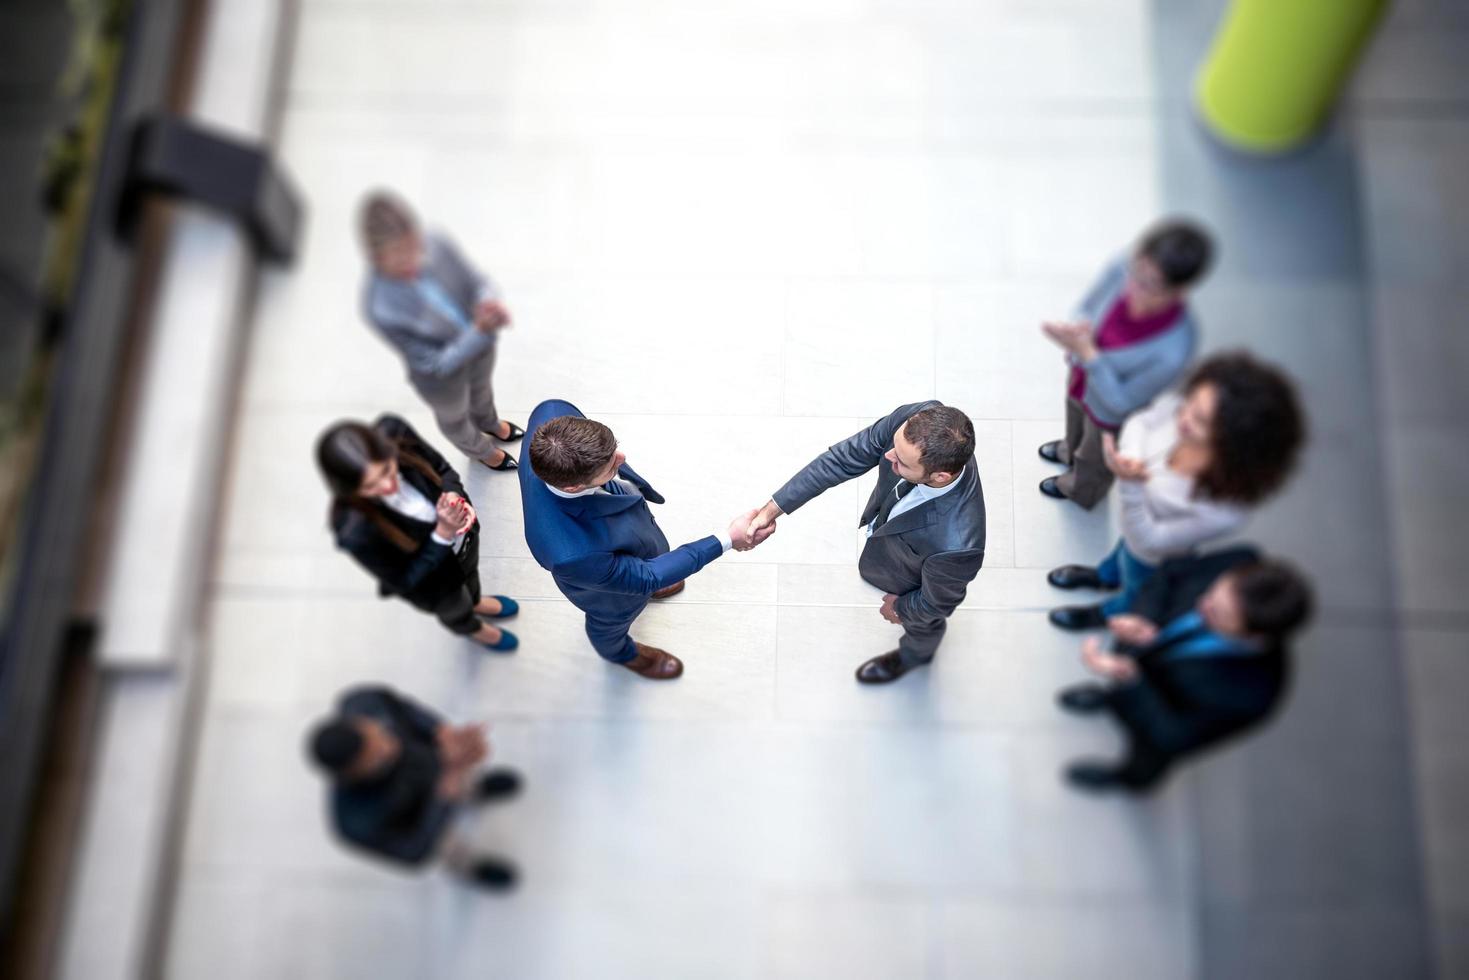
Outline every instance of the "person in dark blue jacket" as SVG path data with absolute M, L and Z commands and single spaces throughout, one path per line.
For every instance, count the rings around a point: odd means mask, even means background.
M 427 709 L 385 687 L 361 687 L 345 693 L 335 716 L 317 725 L 309 740 L 310 755 L 333 779 L 329 795 L 330 818 L 338 834 L 351 845 L 398 864 L 420 868 L 440 857 L 451 870 L 482 886 L 499 889 L 511 887 L 517 878 L 513 865 L 498 857 L 473 854 L 451 831 L 455 816 L 466 803 L 481 803 L 514 795 L 522 785 L 519 776 L 508 768 L 479 772 L 490 752 L 483 725 L 451 726 Z
M 1243 547 L 1206 555 L 1166 561 L 1141 589 L 1129 612 L 1109 619 L 1113 650 L 1106 650 L 1101 636 L 1087 638 L 1083 654 L 1084 664 L 1108 683 L 1076 685 L 1057 695 L 1061 707 L 1079 713 L 1109 712 L 1128 734 L 1127 754 L 1119 763 L 1080 760 L 1067 768 L 1067 780 L 1081 788 L 1143 790 L 1155 786 L 1172 763 L 1259 724 L 1274 710 L 1285 690 L 1290 672 L 1286 640 L 1308 620 L 1313 602 L 1309 585 L 1296 571 L 1279 561 L 1261 559 L 1254 549 Z
M 664 503 L 664 498 L 627 464 L 609 427 L 585 417 L 574 405 L 558 399 L 539 404 L 530 417 L 520 471 L 526 541 L 537 562 L 551 573 L 565 596 L 586 614 L 586 633 L 600 656 L 649 679 L 666 680 L 681 676 L 683 663 L 669 652 L 632 640 L 628 630 L 650 600 L 666 599 L 684 589 L 684 580 L 730 549 L 749 550 L 773 533 L 775 524 L 754 532 L 748 527 L 756 511 L 737 517 L 728 528 L 672 550 L 647 505 Z

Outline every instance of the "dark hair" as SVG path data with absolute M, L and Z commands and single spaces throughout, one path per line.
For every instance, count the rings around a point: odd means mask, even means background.
M 927 473 L 946 472 L 958 475 L 973 454 L 976 442 L 973 424 L 961 410 L 947 406 L 938 406 L 920 411 L 908 419 L 903 428 L 904 435 L 920 449 L 920 462 Z
M 1218 396 L 1211 437 L 1212 461 L 1198 479 L 1198 490 L 1210 499 L 1255 505 L 1278 489 L 1294 467 L 1305 436 L 1306 423 L 1293 382 L 1283 372 L 1243 351 L 1219 353 L 1198 364 L 1184 386 L 1185 398 L 1202 385 L 1212 385 Z
M 370 255 L 375 255 L 381 249 L 406 236 L 416 234 L 418 230 L 418 224 L 411 208 L 402 198 L 388 191 L 374 191 L 365 198 L 359 213 L 359 227 L 364 246 Z
M 395 460 L 422 473 L 435 487 L 443 485 L 441 478 L 421 456 L 371 426 L 351 419 L 334 423 L 319 437 L 316 448 L 318 467 L 333 495 L 332 512 L 333 518 L 342 508 L 352 509 L 365 516 L 381 534 L 402 550 L 410 552 L 417 550 L 420 544 L 387 518 L 380 507 L 361 497 L 358 492 L 369 464 Z
M 1278 638 L 1294 632 L 1311 617 L 1313 606 L 1312 590 L 1306 579 L 1291 566 L 1277 560 L 1264 560 L 1235 569 L 1232 573 L 1247 630 L 1252 633 Z
M 1167 219 L 1155 225 L 1144 234 L 1138 245 L 1137 254 L 1147 257 L 1156 264 L 1170 287 L 1176 289 L 1188 286 L 1200 279 L 1211 264 L 1213 248 L 1211 238 L 1202 227 L 1190 221 L 1181 219 Z
M 320 723 L 313 731 L 309 743 L 310 754 L 321 767 L 339 776 L 352 765 L 363 749 L 365 740 L 356 727 L 348 720 L 338 717 Z
M 579 416 L 561 416 L 548 421 L 537 428 L 529 447 L 531 467 L 537 477 L 554 487 L 564 487 L 586 483 L 609 463 L 616 453 L 617 443 L 611 429 L 602 423 Z

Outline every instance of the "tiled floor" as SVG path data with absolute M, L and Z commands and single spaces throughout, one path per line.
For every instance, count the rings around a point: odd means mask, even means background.
M 305 0 L 280 152 L 312 205 L 301 265 L 263 281 L 209 619 L 212 675 L 168 959 L 170 977 L 818 978 L 1415 976 L 1425 955 L 1410 742 L 1464 731 L 1447 696 L 1407 725 L 1417 692 L 1462 683 L 1453 631 L 1415 633 L 1404 646 L 1393 627 L 1395 553 L 1405 607 L 1461 615 L 1462 550 L 1417 514 L 1446 515 L 1458 498 L 1465 436 L 1447 389 L 1429 393 L 1409 371 L 1454 384 L 1426 318 L 1458 310 L 1450 260 L 1464 240 L 1463 123 L 1399 120 L 1367 107 L 1360 158 L 1342 137 L 1282 178 L 1209 156 L 1170 85 L 1209 16 L 1140 0 L 551 0 Z M 672 540 L 688 540 L 757 504 L 815 452 L 903 402 L 938 396 L 975 416 L 989 517 L 988 559 L 933 668 L 885 690 L 857 687 L 850 670 L 895 640 L 854 568 L 853 524 L 865 487 L 820 497 L 755 553 L 725 557 L 641 621 L 639 634 L 684 656 L 687 676 L 665 687 L 605 667 L 586 645 L 578 617 L 525 549 L 514 480 L 464 467 L 483 522 L 485 583 L 524 600 L 515 657 L 479 655 L 403 604 L 378 602 L 368 579 L 330 545 L 310 446 L 332 419 L 395 410 L 433 431 L 391 355 L 360 323 L 353 206 L 375 185 L 398 187 L 502 283 L 516 316 L 497 374 L 502 410 L 519 422 L 542 397 L 562 396 L 615 427 L 633 463 L 670 499 L 659 518 Z M 1225 232 L 1225 264 L 1201 297 L 1210 347 L 1247 343 L 1295 370 L 1311 400 L 1317 440 L 1292 491 L 1260 517 L 1258 535 L 1316 572 L 1326 608 L 1302 655 L 1292 710 L 1279 725 L 1138 801 L 1074 796 L 1056 778 L 1065 759 L 1114 749 L 1113 731 L 1056 712 L 1050 693 L 1079 675 L 1076 644 L 1045 625 L 1045 567 L 1101 554 L 1113 534 L 1108 513 L 1083 514 L 1039 497 L 1035 445 L 1059 433 L 1061 360 L 1036 334 L 1040 318 L 1066 313 L 1101 264 L 1162 208 L 1195 208 Z M 344 855 L 323 826 L 321 788 L 302 760 L 302 731 L 345 685 L 384 680 L 460 718 L 491 718 L 499 757 L 527 772 L 527 794 L 475 824 L 476 838 L 523 864 L 525 885 L 511 897 L 483 897 L 438 876 L 408 877 Z M 1302 241 L 1267 238 L 1290 274 L 1248 245 L 1269 213 L 1258 204 L 1300 180 L 1328 196 L 1362 179 L 1375 253 L 1357 214 L 1306 213 Z M 1462 868 L 1463 757 L 1418 753 L 1441 795 L 1425 802 L 1428 851 Z M 1389 366 L 1373 358 L 1374 313 L 1417 312 Z M 1406 429 L 1376 434 L 1378 376 Z M 1433 894 L 1469 922 L 1461 886 Z M 1402 16 L 1455 18 L 1424 1 Z M 1388 283 L 1372 293 L 1362 251 Z M 1437 247 L 1412 230 L 1430 220 Z

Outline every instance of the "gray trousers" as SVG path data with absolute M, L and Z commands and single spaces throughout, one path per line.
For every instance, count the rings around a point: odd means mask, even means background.
M 447 378 L 430 378 L 419 375 L 410 375 L 411 383 L 434 413 L 439 429 L 454 446 L 473 459 L 482 459 L 492 455 L 497 446 L 486 433 L 496 429 L 499 419 L 494 401 L 492 383 L 496 346 L 491 346 L 486 352 L 468 363 L 459 371 Z
M 1068 397 L 1066 408 L 1066 435 L 1058 451 L 1059 459 L 1070 468 L 1057 478 L 1057 486 L 1068 498 L 1088 511 L 1105 497 L 1113 484 L 1114 476 L 1105 464 L 1102 442 L 1103 429 L 1094 422 L 1077 400 Z
M 948 618 L 941 616 L 929 618 L 902 619 L 904 633 L 900 640 L 898 649 L 901 663 L 907 667 L 919 666 L 931 662 L 946 630 Z M 871 581 L 864 574 L 863 579 L 875 587 L 899 596 L 919 587 L 921 583 L 915 583 L 907 588 L 891 588 L 892 583 L 885 584 Z

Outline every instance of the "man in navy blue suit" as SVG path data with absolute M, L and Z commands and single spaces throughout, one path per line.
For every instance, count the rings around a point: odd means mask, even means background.
M 686 579 L 732 547 L 743 552 L 766 540 L 774 525 L 750 532 L 754 511 L 736 518 L 728 528 L 672 550 L 647 505 L 664 503 L 664 498 L 628 466 L 609 427 L 587 418 L 569 402 L 548 399 L 532 412 L 522 453 L 520 474 L 526 542 L 539 564 L 551 572 L 559 588 L 586 616 L 586 631 L 599 656 L 650 679 L 667 680 L 681 676 L 683 663 L 669 652 L 634 641 L 628 631 L 650 600 L 662 600 L 682 591 Z

